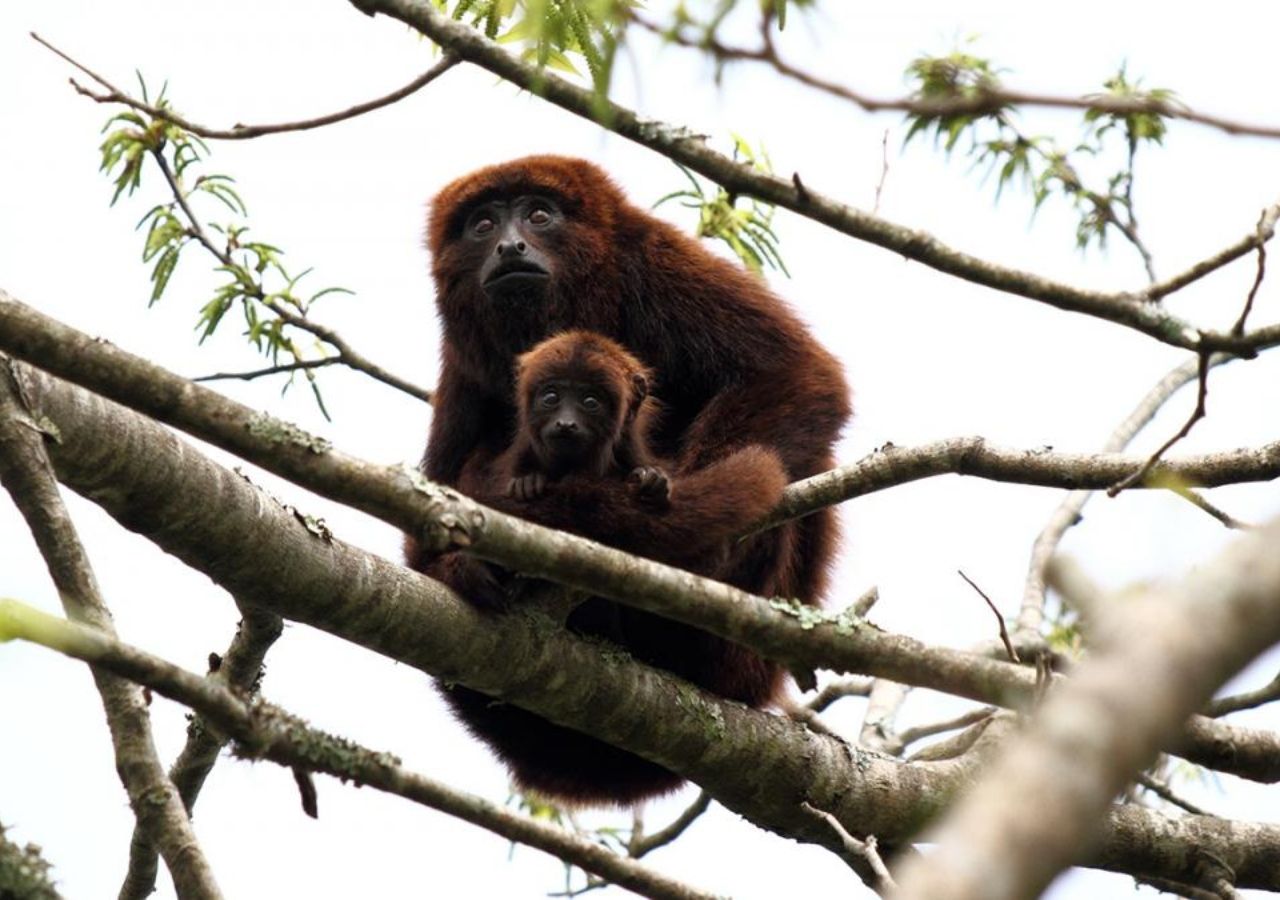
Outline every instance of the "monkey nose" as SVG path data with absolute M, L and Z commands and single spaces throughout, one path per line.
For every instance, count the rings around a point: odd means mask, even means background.
M 527 245 L 522 239 L 515 241 L 504 241 L 497 244 L 495 250 L 497 255 L 501 258 L 513 255 L 522 256 L 527 252 Z
M 578 426 L 576 422 L 568 420 L 564 420 L 555 422 L 555 430 L 557 434 L 573 434 L 577 432 Z

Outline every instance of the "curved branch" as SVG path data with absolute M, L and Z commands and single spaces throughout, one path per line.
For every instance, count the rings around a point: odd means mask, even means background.
M 459 62 L 458 58 L 447 53 L 431 68 L 402 87 L 384 96 L 355 105 L 347 109 L 305 120 L 277 124 L 249 125 L 237 124 L 228 129 L 219 129 L 201 125 L 185 118 L 170 109 L 165 109 L 136 99 L 33 32 L 29 36 L 106 89 L 107 93 L 97 93 L 71 81 L 77 92 L 99 103 L 120 103 L 158 119 L 170 122 L 186 131 L 204 138 L 223 140 L 244 140 L 271 134 L 309 130 L 341 122 L 393 104 L 422 89 Z
M 732 194 L 750 196 L 790 210 L 850 236 L 884 248 L 961 279 L 1132 328 L 1163 343 L 1199 352 L 1226 351 L 1247 356 L 1280 343 L 1280 323 L 1242 334 L 1202 330 L 1147 301 L 1164 295 L 1162 284 L 1131 292 L 1106 293 L 1088 290 L 996 264 L 951 248 L 926 232 L 906 228 L 854 208 L 815 191 L 798 179 L 761 172 L 709 148 L 703 137 L 658 121 L 650 120 L 513 55 L 466 24 L 452 20 L 427 0 L 349 0 L 356 8 L 370 15 L 381 13 L 406 23 L 463 60 L 473 63 L 571 113 L 590 120 L 715 181 Z M 1247 235 L 1245 248 L 1231 260 L 1260 244 L 1259 228 Z
M 1120 117 L 1144 113 L 1192 122 L 1221 130 L 1229 134 L 1280 138 L 1280 126 L 1258 125 L 1196 111 L 1176 102 L 1165 100 L 1099 96 L 1068 97 L 994 88 L 985 90 L 975 96 L 938 100 L 923 100 L 917 97 L 877 98 L 798 68 L 780 57 L 766 29 L 761 47 L 753 48 L 731 46 L 702 35 L 692 38 L 675 29 L 665 28 L 630 11 L 629 20 L 680 46 L 709 52 L 720 62 L 755 62 L 769 65 L 782 75 L 808 87 L 852 103 L 867 112 L 898 112 L 927 117 L 946 117 L 997 112 L 1007 106 L 1036 106 L 1059 109 L 1095 110 Z
M 292 510 L 270 500 L 237 474 L 216 465 L 162 427 L 109 402 L 23 368 L 30 395 L 64 436 L 51 450 L 61 479 L 127 526 L 211 577 L 236 596 L 446 679 L 510 702 L 567 727 L 585 731 L 691 778 L 729 809 L 779 833 L 839 850 L 838 837 L 796 805 L 797 796 L 831 813 L 854 835 L 874 834 L 888 844 L 906 840 L 977 770 L 979 754 L 910 764 L 865 752 L 791 721 L 715 697 L 663 673 L 617 655 L 602 658 L 598 645 L 557 628 L 536 614 L 486 615 L 466 605 L 433 581 L 307 528 Z M 1280 827 L 1201 818 L 1170 841 L 1168 819 L 1145 809 L 1137 816 L 1112 813 L 1113 826 L 1128 843 L 1105 844 L 1098 853 L 1111 869 L 1187 880 L 1186 863 L 1197 846 L 1231 862 L 1243 886 L 1280 887 L 1272 850 L 1280 846 Z M 1000 730 L 994 723 L 986 730 L 993 741 Z M 769 770 L 767 781 L 753 776 Z
M 779 600 L 772 600 L 487 509 L 449 489 L 424 481 L 416 471 L 374 465 L 347 455 L 293 426 L 265 416 L 104 342 L 97 342 L 8 298 L 0 290 L 0 347 L 231 452 L 276 474 L 419 536 L 424 546 L 441 552 L 457 548 L 532 576 L 545 578 L 698 627 L 752 648 L 796 670 L 823 668 L 866 673 L 911 685 L 934 688 L 985 703 L 1014 707 L 1036 696 L 1036 675 L 1027 669 L 976 654 L 930 646 L 908 637 L 883 633 L 851 613 L 831 614 Z M 1264 780 L 1280 778 L 1280 751 L 1265 765 L 1242 766 L 1238 747 L 1203 735 L 1182 752 L 1216 760 L 1213 767 Z M 60 396 L 52 379 L 36 378 L 55 396 Z M 1250 735 L 1250 743 L 1264 749 L 1275 744 Z M 119 427 L 103 424 L 104 434 Z
M 714 896 L 668 878 L 639 863 L 563 829 L 505 809 L 408 770 L 391 754 L 375 751 L 309 726 L 297 717 L 256 697 L 249 699 L 231 686 L 198 676 L 156 656 L 119 641 L 99 630 L 62 622 L 10 600 L 0 599 L 0 624 L 8 634 L 39 643 L 148 687 L 187 706 L 237 741 L 236 753 L 249 758 L 266 758 L 287 768 L 318 772 L 394 794 L 467 821 L 507 838 L 542 850 L 644 896 L 666 900 L 714 900 Z

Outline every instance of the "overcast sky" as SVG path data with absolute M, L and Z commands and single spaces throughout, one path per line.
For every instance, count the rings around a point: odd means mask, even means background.
M 366 19 L 342 1 L 0 3 L 0 287 L 45 312 L 188 376 L 259 365 L 232 327 L 197 349 L 192 326 L 217 277 L 195 247 L 187 251 L 165 299 L 152 310 L 136 220 L 166 195 L 151 171 L 138 195 L 109 208 L 110 183 L 97 171 L 99 132 L 110 112 L 71 90 L 68 66 L 26 37 L 32 29 L 119 85 L 133 88 L 135 68 L 191 118 L 214 126 L 291 120 L 331 111 L 390 91 L 432 64 L 431 48 L 394 21 Z M 845 363 L 858 412 L 838 455 L 849 462 L 880 446 L 972 433 L 1015 447 L 1096 448 L 1144 392 L 1183 356 L 1129 331 L 957 281 L 781 212 L 775 222 L 791 277 L 769 278 Z M 434 382 L 439 343 L 422 234 L 425 202 L 442 184 L 479 165 L 533 152 L 565 152 L 599 161 L 644 206 L 685 183 L 671 163 L 464 66 L 398 106 L 324 130 L 214 146 L 208 170 L 235 176 L 257 238 L 281 247 L 314 288 L 341 284 L 356 295 L 326 299 L 314 314 L 388 368 L 423 385 Z M 1051 199 L 1034 219 L 1025 193 L 1010 190 L 996 206 L 992 185 L 922 141 L 903 149 L 900 116 L 866 114 L 747 66 L 716 73 L 693 53 L 642 41 L 618 63 L 615 100 L 666 121 L 686 125 L 727 149 L 732 132 L 766 147 L 780 173 L 799 172 L 810 187 L 869 210 L 883 176 L 879 214 L 982 257 L 1089 287 L 1136 288 L 1145 280 L 1138 256 L 1119 241 L 1104 253 L 1075 251 L 1070 207 Z M 829 0 L 823 13 L 791 16 L 781 47 L 803 67 L 880 97 L 901 94 L 905 65 L 920 52 L 943 53 L 976 34 L 975 51 L 998 61 L 1010 86 L 1053 93 L 1092 93 L 1120 66 L 1202 110 L 1274 125 L 1275 7 L 1239 1 L 1193 6 L 1083 2 L 1057 7 L 1016 2 L 856 4 Z M 223 760 L 198 803 L 195 824 L 227 896 L 540 897 L 563 886 L 556 860 L 400 800 L 320 779 L 320 820 L 303 817 L 290 774 L 272 765 Z M 874 583 L 882 593 L 874 621 L 932 642 L 961 647 L 993 636 L 991 616 L 955 573 L 963 567 L 1009 615 L 1017 610 L 1030 543 L 1061 496 L 1056 492 L 947 477 L 902 487 L 846 504 L 844 552 L 831 602 L 840 607 Z M 0 646 L 0 818 L 18 840 L 42 844 L 68 898 L 114 895 L 125 866 L 131 818 L 114 770 L 98 698 L 84 669 L 39 648 Z M 427 677 L 302 626 L 292 626 L 270 655 L 265 695 L 321 726 L 401 756 L 410 767 L 493 799 L 506 796 L 506 774 L 443 712 Z M 1280 192 L 1279 144 L 1173 123 L 1164 149 L 1141 151 L 1135 196 L 1142 230 L 1165 277 L 1245 235 Z M 70 500 L 122 637 L 196 671 L 231 638 L 237 614 L 226 594 L 74 497 Z M 780 841 L 718 809 L 650 862 L 671 874 L 733 897 L 862 896 L 842 864 L 823 850 Z M 1096 501 L 1064 544 L 1101 582 L 1117 585 L 1184 572 L 1230 539 L 1221 526 L 1176 497 L 1135 492 Z M 280 396 L 280 384 L 224 382 L 226 393 L 331 437 L 342 449 L 382 463 L 418 459 L 429 409 L 357 375 L 327 369 L 322 380 L 334 422 L 324 423 L 304 389 Z M 1264 357 L 1213 374 L 1210 414 L 1181 449 L 1192 451 L 1260 444 L 1278 435 L 1280 364 Z M 8 498 L 0 500 L 0 592 L 56 611 L 58 599 Z M 1169 302 L 1176 312 L 1217 328 L 1234 321 L 1254 273 L 1251 259 L 1216 274 Z M 400 537 L 390 528 L 255 472 L 253 478 L 304 510 L 324 515 L 342 538 L 396 559 Z M 1184 790 L 1215 813 L 1275 821 L 1278 807 L 1265 793 L 1224 776 Z M 1223 489 L 1213 497 L 1238 518 L 1257 521 L 1280 510 L 1275 484 Z M 159 699 L 152 710 L 162 759 L 171 760 L 184 739 L 183 710 Z M 1027 112 L 1022 126 L 1070 145 L 1081 137 L 1078 114 Z M 1093 874 L 1059 883 L 1057 897 L 1128 893 L 1130 880 Z M 1137 446 L 1149 450 L 1178 428 L 1193 401 L 1189 391 L 1160 416 Z M 957 704 L 917 695 L 902 714 L 907 723 L 935 718 Z M 1280 318 L 1274 281 L 1263 286 L 1253 322 Z M 689 792 L 653 806 L 648 821 L 657 827 L 693 796 Z M 857 730 L 862 702 L 848 701 L 831 716 L 836 727 Z M 1276 656 L 1245 677 L 1254 686 L 1274 675 Z M 688 228 L 691 214 L 671 205 L 657 212 Z M 585 821 L 627 823 L 625 813 L 584 816 Z M 1274 711 L 1238 718 L 1276 727 Z

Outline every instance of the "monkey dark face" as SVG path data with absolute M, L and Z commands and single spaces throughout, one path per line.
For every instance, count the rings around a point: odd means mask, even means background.
M 511 198 L 495 198 L 482 203 L 469 212 L 463 230 L 463 239 L 470 245 L 478 261 L 477 274 L 482 290 L 492 299 L 506 299 L 530 294 L 541 295 L 554 275 L 554 246 L 564 227 L 565 215 L 555 200 L 543 195 L 527 194 Z
M 532 446 L 541 463 L 549 473 L 557 474 L 572 471 L 590 471 L 602 474 L 608 468 L 619 428 L 619 409 L 615 398 L 595 384 L 567 379 L 555 379 L 540 383 L 532 393 L 527 411 L 527 425 Z

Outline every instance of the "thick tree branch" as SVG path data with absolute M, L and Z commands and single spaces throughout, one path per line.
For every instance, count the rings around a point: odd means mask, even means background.
M 0 480 L 23 516 L 48 567 L 68 617 L 112 634 L 111 615 L 102 599 L 92 568 L 63 502 L 43 441 L 49 432 L 23 392 L 13 363 L 4 359 L 0 363 Z M 95 668 L 92 673 L 105 711 L 118 771 L 139 828 L 164 858 L 180 895 L 195 900 L 219 900 L 222 895 L 175 789 L 160 764 L 154 743 L 147 704 L 136 686 Z
M 850 614 L 827 615 L 808 607 L 756 597 L 743 591 L 489 510 L 448 489 L 423 481 L 415 472 L 369 464 L 332 449 L 327 442 L 251 410 L 107 344 L 94 341 L 0 294 L 0 349 L 10 349 L 57 373 L 66 375 L 310 489 L 420 535 L 428 546 L 442 550 L 464 546 L 479 556 L 533 576 L 546 578 L 702 628 L 750 647 L 793 668 L 864 672 L 906 684 L 932 688 L 993 705 L 1016 706 L 1035 697 L 1037 688 L 1032 671 L 971 653 L 932 647 L 912 638 L 884 633 Z M 1190 759 L 1246 777 L 1270 781 L 1280 777 L 1280 739 L 1265 733 L 1249 734 L 1249 752 L 1208 738 L 1214 724 L 1181 752 Z M 68 416 L 87 414 L 75 406 L 79 395 L 38 377 L 50 403 L 68 403 Z M 103 433 L 116 433 L 123 425 L 102 423 Z
M 256 697 L 248 698 L 232 685 L 201 677 L 160 658 L 119 641 L 99 630 L 61 621 L 15 601 L 0 599 L 0 635 L 36 642 L 136 682 L 191 708 L 237 741 L 236 753 L 247 758 L 266 758 L 285 767 L 318 772 L 397 795 L 470 822 L 511 840 L 536 847 L 645 896 L 673 900 L 710 900 L 713 895 L 693 889 L 563 829 L 522 816 L 408 770 L 391 754 L 375 751 L 311 727 L 297 717 Z
M 935 269 L 961 279 L 1129 327 L 1165 343 L 1199 352 L 1227 351 L 1247 356 L 1280 343 L 1280 324 L 1263 327 L 1243 335 L 1202 330 L 1149 302 L 1188 282 L 1186 275 L 1133 292 L 1110 293 L 1090 291 L 996 264 L 948 247 L 930 234 L 900 226 L 831 199 L 794 179 L 760 171 L 711 149 L 702 137 L 658 121 L 648 120 L 554 74 L 522 60 L 466 24 L 452 20 L 427 0 L 348 0 L 362 12 L 386 14 L 413 27 L 450 52 L 566 110 L 659 153 L 720 184 L 733 195 L 750 196 L 790 210 L 850 236 L 893 251 Z M 1217 261 L 1223 265 L 1259 246 L 1261 230 L 1251 230 L 1238 253 L 1218 254 Z M 1203 265 L 1196 267 L 1200 278 L 1211 269 Z M 1274 232 L 1274 216 L 1266 240 Z
M 1107 602 L 1089 603 L 1094 641 L 1091 654 L 1036 712 L 1028 729 L 1001 752 L 990 769 L 931 833 L 938 848 L 924 859 L 906 861 L 899 878 L 901 898 L 1009 900 L 1038 895 L 1059 871 L 1074 862 L 1095 839 L 1100 820 L 1116 795 L 1183 728 L 1187 715 L 1206 704 L 1215 689 L 1246 663 L 1280 638 L 1280 523 L 1279 519 L 1233 543 L 1227 550 L 1180 581 Z M 1067 597 L 1093 597 L 1097 592 L 1076 570 L 1056 564 L 1049 576 Z
M 28 371 L 32 396 L 64 435 L 53 456 L 61 478 L 129 527 L 208 575 L 239 598 L 314 626 L 436 675 L 519 705 L 564 726 L 583 730 L 688 776 L 728 808 L 780 833 L 840 850 L 835 835 L 796 805 L 799 797 L 835 816 L 849 832 L 896 844 L 908 839 L 970 774 L 979 761 L 973 754 L 945 761 L 907 764 L 865 752 L 788 720 L 726 702 L 660 672 L 616 656 L 602 658 L 597 644 L 572 636 L 533 611 L 501 616 L 483 615 L 426 578 L 307 529 L 294 512 L 271 501 L 237 475 L 212 463 L 163 428 L 101 399 Z M 1265 850 L 1280 846 L 1280 828 L 1212 820 L 1195 833 L 1199 845 L 1233 863 L 1243 885 L 1280 886 L 1280 875 Z M 1105 848 L 1118 871 L 1157 871 L 1169 878 L 1188 878 L 1183 866 L 1164 862 L 1154 867 L 1149 857 L 1170 851 L 1134 841 L 1141 850 L 1133 856 L 1127 846 Z M 1242 855 L 1234 840 L 1251 835 L 1271 839 Z M 1143 810 L 1146 829 L 1168 829 L 1160 814 Z M 769 770 L 767 785 L 751 774 Z

